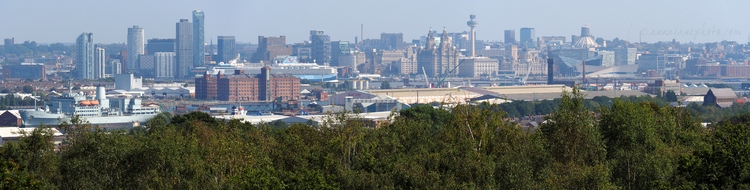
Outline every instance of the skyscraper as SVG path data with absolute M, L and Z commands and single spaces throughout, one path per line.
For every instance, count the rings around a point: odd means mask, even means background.
M 267 62 L 271 60 L 277 56 L 284 55 L 293 55 L 293 48 L 287 45 L 286 46 L 285 36 L 274 37 L 270 37 L 258 36 L 258 47 L 252 59 L 253 62 L 258 62 L 263 61 Z
M 619 66 L 622 65 L 631 65 L 635 64 L 637 53 L 637 48 L 628 48 L 623 47 L 615 49 L 615 65 Z
M 349 47 L 349 42 L 347 41 L 333 41 L 335 42 L 331 42 L 331 65 L 334 66 L 350 66 L 348 65 L 343 65 L 339 63 L 339 57 L 351 54 Z
M 94 79 L 104 78 L 105 73 L 106 69 L 106 53 L 104 48 L 98 46 L 97 45 L 95 49 L 94 62 Z
M 174 61 L 175 56 L 175 52 L 157 52 L 152 55 L 155 57 L 154 74 L 157 79 L 166 79 L 173 78 L 174 76 L 174 67 L 175 59 Z
M 311 49 L 312 59 L 319 65 L 325 65 L 330 64 L 331 60 L 331 50 L 330 37 L 324 34 L 324 31 L 311 30 L 310 33 Z
M 109 72 L 107 72 L 111 75 L 121 74 L 121 63 L 120 59 L 110 59 L 109 63 L 110 63 L 108 67 L 109 68 Z
M 94 69 L 94 52 L 93 33 L 83 33 L 76 39 L 76 69 L 78 74 L 76 79 L 95 79 Z
M 205 51 L 204 28 L 204 12 L 200 10 L 194 10 L 192 14 L 193 18 L 192 32 L 193 54 L 193 66 L 205 66 Z
M 149 39 L 147 44 L 146 46 L 146 50 L 149 54 L 153 54 L 157 52 L 175 52 L 175 39 L 158 39 L 154 38 L 156 39 Z
M 218 36 L 218 58 L 217 62 L 222 62 L 227 63 L 231 60 L 236 58 L 237 56 L 236 50 L 235 47 L 235 37 L 233 36 Z
M 194 47 L 192 42 L 193 40 L 193 24 L 188 21 L 188 19 L 181 19 L 180 22 L 176 23 L 176 39 L 175 43 L 177 60 L 175 66 L 175 70 L 174 74 L 176 78 L 188 78 L 190 68 L 194 66 L 193 62 L 194 58 L 193 55 Z
M 504 33 L 504 41 L 506 44 L 511 43 L 516 43 L 515 36 L 515 30 L 505 30 Z
M 404 47 L 403 33 L 381 33 L 381 37 L 380 37 L 382 44 L 381 49 L 396 50 L 402 50 Z
M 535 38 L 535 29 L 533 28 L 521 28 L 520 31 L 520 43 L 533 43 Z
M 137 25 L 130 28 L 128 28 L 128 38 L 127 36 L 128 43 L 128 47 L 127 51 L 128 51 L 127 63 L 127 68 L 128 72 L 135 72 L 140 68 L 138 60 L 139 56 L 144 54 L 144 30 Z

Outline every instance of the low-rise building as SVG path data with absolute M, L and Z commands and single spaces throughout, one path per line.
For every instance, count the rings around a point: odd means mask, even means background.
M 721 108 L 726 108 L 731 107 L 731 106 L 734 102 L 738 100 L 737 96 L 731 88 L 711 88 L 704 97 L 703 106 L 717 106 Z
M 489 77 L 494 76 L 499 69 L 499 60 L 483 57 L 473 57 L 471 58 L 460 59 L 459 73 L 458 76 L 461 77 L 469 77 L 473 78 L 485 76 L 483 77 Z
M 52 143 L 56 145 L 60 145 L 64 139 L 63 134 L 56 129 L 52 128 L 30 128 L 8 127 L 0 127 L 0 145 L 4 144 L 11 141 L 18 141 L 22 137 L 31 135 L 35 129 L 39 129 L 44 130 L 48 133 L 52 135 L 53 137 Z
M 20 63 L 22 64 L 3 65 L 4 74 L 8 77 L 5 78 L 28 79 L 37 80 L 41 79 L 42 80 L 46 80 L 45 67 L 43 63 Z
M 272 101 L 279 98 L 282 100 L 295 100 L 299 99 L 301 86 L 300 79 L 290 74 L 271 74 L 271 67 L 262 67 L 261 74 L 255 75 L 246 74 L 243 70 L 236 70 L 231 74 L 225 74 L 219 73 L 214 77 L 207 73 L 203 76 L 195 78 L 196 88 L 196 99 L 231 101 Z
M 8 126 L 12 126 L 17 127 L 21 126 L 23 123 L 22 119 L 18 110 L 7 110 L 0 112 L 0 126 L 4 126 L 4 127 Z

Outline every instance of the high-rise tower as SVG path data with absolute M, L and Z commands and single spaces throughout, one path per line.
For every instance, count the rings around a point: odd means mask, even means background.
M 471 57 L 475 57 L 476 56 L 475 51 L 475 27 L 478 26 L 478 22 L 474 20 L 476 17 L 474 14 L 470 15 L 470 21 L 467 22 L 467 24 L 471 29 L 471 37 Z
M 525 27 L 520 29 L 520 41 L 522 44 L 525 43 L 530 43 L 534 42 L 535 38 L 535 30 L 536 29 L 532 28 Z
M 504 33 L 504 42 L 507 44 L 514 44 L 516 43 L 515 36 L 515 30 L 505 30 Z
M 175 48 L 177 59 L 175 66 L 175 70 L 174 74 L 176 78 L 188 78 L 190 68 L 194 66 L 193 61 L 193 51 L 194 53 L 193 44 L 193 32 L 192 34 L 193 25 L 186 19 L 181 19 L 180 22 L 176 23 L 176 33 Z
M 197 67 L 205 65 L 205 51 L 204 28 L 204 12 L 200 10 L 194 10 L 192 14 L 193 22 L 193 35 L 192 39 L 193 47 L 193 66 Z
M 326 65 L 330 64 L 331 60 L 331 50 L 330 37 L 324 34 L 324 31 L 311 30 L 310 33 L 311 49 L 312 53 L 312 57 L 318 65 Z
M 144 29 L 136 25 L 131 28 L 128 28 L 128 36 L 127 38 L 128 42 L 127 64 L 127 72 L 134 72 L 140 68 L 138 58 L 144 54 Z
M 104 78 L 105 73 L 106 69 L 106 53 L 104 48 L 97 45 L 95 49 L 94 62 L 94 77 L 95 79 Z
M 153 55 L 154 53 L 161 52 L 175 52 L 175 39 L 161 39 L 153 38 L 155 39 L 151 39 L 147 40 L 146 49 L 146 50 L 149 55 Z
M 217 62 L 220 62 L 229 63 L 229 61 L 234 59 L 238 56 L 237 55 L 235 48 L 235 36 L 218 36 L 218 58 Z
M 78 73 L 78 79 L 95 79 L 94 67 L 94 52 L 93 33 L 83 33 L 79 35 L 76 41 L 76 69 Z
M 269 62 L 277 56 L 282 55 L 292 55 L 292 47 L 286 45 L 286 40 L 285 36 L 274 37 L 270 37 L 258 36 L 258 47 L 255 54 L 252 59 L 253 62 L 261 62 L 259 61 Z

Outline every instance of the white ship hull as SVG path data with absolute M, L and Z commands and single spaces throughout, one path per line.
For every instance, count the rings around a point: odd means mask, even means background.
M 70 122 L 71 118 L 67 116 L 62 114 L 58 114 L 48 113 L 42 111 L 26 110 L 22 110 L 21 113 L 24 127 L 37 127 L 42 125 L 51 126 L 57 126 L 63 122 Z M 110 116 L 92 117 L 81 117 L 81 119 L 93 125 L 106 126 L 127 126 L 137 122 L 140 123 L 144 123 L 148 120 L 156 116 L 156 114 L 145 114 L 141 115 Z

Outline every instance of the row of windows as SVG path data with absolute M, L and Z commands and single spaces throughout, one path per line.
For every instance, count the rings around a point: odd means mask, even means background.
M 99 110 L 77 110 L 74 112 L 78 113 L 93 112 L 99 112 Z

